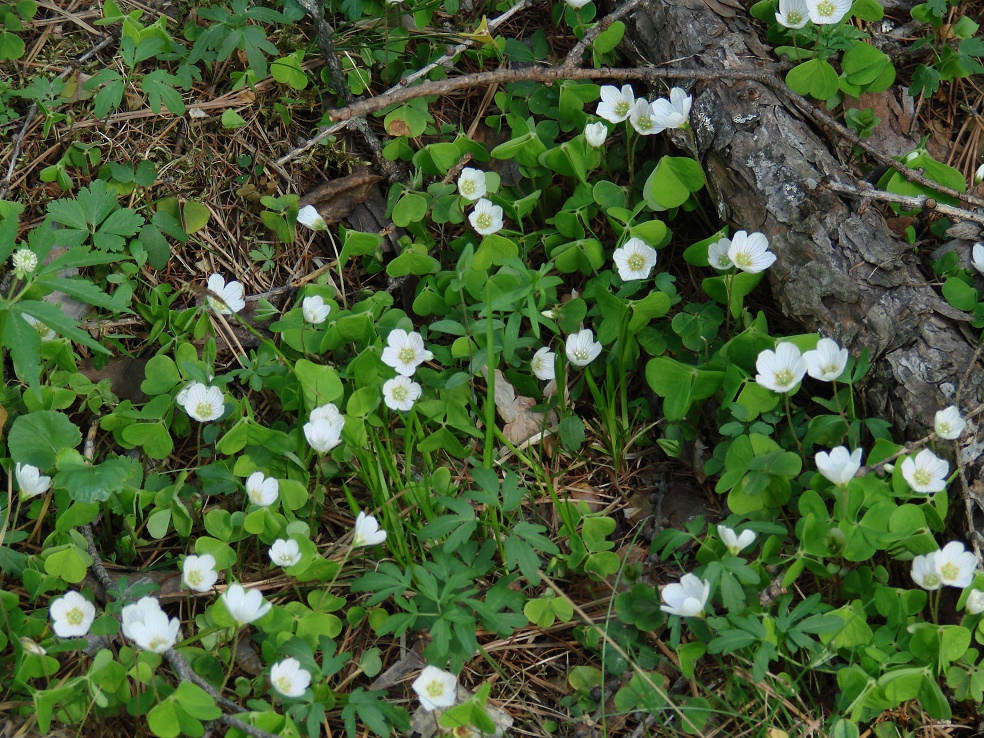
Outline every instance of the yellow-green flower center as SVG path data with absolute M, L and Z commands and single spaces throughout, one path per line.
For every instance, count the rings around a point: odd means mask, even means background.
M 751 257 L 748 253 L 744 252 L 739 252 L 736 256 L 734 260 L 736 265 L 741 268 L 745 268 L 749 267 L 753 265 L 753 261 Z
M 918 469 L 912 474 L 914 484 L 921 487 L 930 485 L 932 481 L 932 477 L 928 471 L 924 469 Z
M 473 194 L 476 190 L 476 185 L 474 181 L 469 179 L 463 181 L 460 185 L 460 190 L 461 194 L 465 195 L 469 195 Z
M 615 104 L 614 109 L 615 114 L 619 116 L 623 116 L 628 114 L 630 109 L 629 103 L 623 100 Z
M 393 399 L 397 402 L 401 402 L 405 401 L 408 397 L 408 389 L 402 385 L 398 385 L 392 389 L 392 395 Z
M 69 624 L 76 626 L 81 625 L 85 620 L 85 615 L 81 608 L 73 608 L 66 613 L 65 618 Z
M 199 586 L 202 582 L 203 578 L 201 572 L 198 570 L 192 570 L 186 575 L 186 579 L 189 584 L 193 586 Z
M 406 365 L 413 364 L 416 359 L 416 352 L 413 348 L 405 347 L 400 349 L 397 356 L 400 363 Z
M 956 580 L 960 573 L 959 567 L 952 562 L 947 562 L 940 567 L 940 574 L 942 579 L 947 580 Z
M 627 259 L 627 265 L 631 271 L 640 271 L 644 270 L 646 265 L 645 259 L 640 253 L 634 253 Z
M 202 418 L 208 418 L 212 416 L 212 411 L 213 409 L 211 404 L 203 401 L 198 403 L 195 408 L 195 414 Z
M 486 213 L 481 213 L 477 215 L 476 220 L 477 227 L 484 229 L 491 228 L 493 223 L 491 214 Z
M 787 15 L 787 20 L 789 24 L 794 25 L 798 25 L 803 19 L 802 14 L 797 11 L 790 11 Z
M 794 379 L 793 374 L 789 369 L 785 369 L 775 372 L 775 383 L 780 386 L 786 386 L 792 384 Z
M 443 684 L 438 681 L 433 681 L 428 683 L 426 689 L 428 696 L 435 698 L 441 697 L 444 693 L 445 689 Z
M 830 0 L 824 0 L 817 5 L 817 14 L 821 17 L 832 17 L 836 11 L 836 5 Z

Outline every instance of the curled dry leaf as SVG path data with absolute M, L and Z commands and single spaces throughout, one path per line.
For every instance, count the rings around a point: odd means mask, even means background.
M 314 205 L 326 223 L 331 224 L 339 221 L 348 216 L 356 206 L 364 201 L 369 197 L 373 187 L 385 178 L 374 174 L 368 167 L 363 167 L 347 176 L 327 182 L 317 187 L 299 200 L 299 206 Z
M 532 410 L 538 403 L 535 399 L 517 394 L 514 388 L 501 371 L 495 370 L 494 399 L 499 416 L 503 421 L 503 434 L 509 442 L 519 446 L 543 431 L 556 425 L 558 421 L 555 412 L 551 410 L 546 415 Z

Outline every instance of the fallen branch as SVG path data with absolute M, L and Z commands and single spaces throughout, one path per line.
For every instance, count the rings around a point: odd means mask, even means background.
M 565 80 L 636 80 L 650 82 L 669 79 L 711 80 L 749 80 L 768 86 L 816 122 L 866 152 L 878 162 L 899 172 L 911 181 L 969 204 L 984 208 L 984 199 L 943 186 L 927 178 L 919 171 L 908 167 L 895 159 L 880 152 L 805 98 L 790 90 L 777 75 L 783 68 L 778 65 L 761 69 L 719 69 L 709 70 L 689 68 L 666 69 L 650 67 L 585 69 L 569 67 L 505 69 L 470 74 L 450 79 L 426 82 L 411 88 L 391 90 L 374 98 L 360 101 L 331 112 L 332 119 L 343 121 L 364 116 L 387 107 L 425 96 L 444 96 L 459 90 L 524 81 L 530 81 L 550 84 Z
M 938 202 L 935 198 L 926 195 L 912 196 L 902 195 L 879 190 L 869 186 L 863 180 L 858 187 L 837 182 L 828 182 L 823 185 L 832 191 L 861 199 L 867 202 L 874 200 L 897 204 L 908 210 L 920 209 L 929 210 L 961 220 L 969 220 L 984 225 L 984 213 L 975 212 Z

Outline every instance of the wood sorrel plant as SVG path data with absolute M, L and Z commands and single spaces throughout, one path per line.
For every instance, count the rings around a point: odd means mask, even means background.
M 250 273 L 194 274 L 198 290 L 143 285 L 141 269 L 162 269 L 210 223 L 210 209 L 192 200 L 149 197 L 159 172 L 154 165 L 110 162 L 76 196 L 52 201 L 45 221 L 19 236 L 20 204 L 0 202 L 0 255 L 13 271 L 0 304 L 0 337 L 13 362 L 1 403 L 10 426 L 1 451 L 11 481 L 0 528 L 3 687 L 19 719 L 35 719 L 40 730 L 131 716 L 157 736 L 202 735 L 211 720 L 243 733 L 318 736 L 326 721 L 352 735 L 409 730 L 409 714 L 387 675 L 397 638 L 416 645 L 424 663 L 412 689 L 440 730 L 497 731 L 492 707 L 511 695 L 502 678 L 458 703 L 459 690 L 507 644 L 571 623 L 580 648 L 563 705 L 573 715 L 608 707 L 695 733 L 732 711 L 736 691 L 761 682 L 787 696 L 816 682 L 835 695 L 826 732 L 856 736 L 859 724 L 915 699 L 934 720 L 950 718 L 950 699 L 980 698 L 984 683 L 976 649 L 984 581 L 947 531 L 949 463 L 938 441 L 960 433 L 960 414 L 943 416 L 931 450 L 896 445 L 884 420 L 862 416 L 856 394 L 870 363 L 817 335 L 776 336 L 748 301 L 776 258 L 763 234 L 723 229 L 703 209 L 704 173 L 697 159 L 654 153 L 666 130 L 691 151 L 689 93 L 563 81 L 551 87 L 517 82 L 496 93 L 485 123 L 502 137 L 493 147 L 441 126 L 422 100 L 385 112 L 386 157 L 405 162 L 411 174 L 388 191 L 388 217 L 405 232 L 392 254 L 377 233 L 339 230 L 337 262 L 278 305 L 248 298 Z M 244 58 L 231 88 L 273 80 L 300 94 L 309 83 L 301 49 L 280 55 L 266 31 L 299 15 L 238 2 L 202 11 L 179 38 L 108 1 L 104 21 L 122 26 L 118 66 L 87 78 L 95 117 L 111 115 L 130 96 L 181 115 L 192 83 Z M 729 513 L 716 527 L 699 518 L 655 536 L 661 593 L 642 561 L 630 562 L 624 516 L 570 484 L 579 465 L 627 473 L 653 446 L 707 478 Z M 132 304 L 147 325 L 138 393 L 125 400 L 79 373 L 77 348 L 111 353 L 48 298 L 56 291 L 119 317 Z M 859 35 L 843 24 L 793 40 L 804 63 L 790 74 L 813 94 L 829 82 L 832 54 L 843 51 L 843 93 L 878 88 L 887 72 Z M 285 247 L 330 228 L 290 193 L 258 197 L 257 230 L 267 227 Z M 348 58 L 349 85 L 366 85 L 362 64 L 387 79 L 399 77 L 409 36 L 401 23 L 382 43 Z M 694 695 L 674 695 L 655 638 L 667 642 Z M 595 8 L 555 7 L 577 36 L 591 31 Z M 85 178 L 94 156 L 62 161 L 49 176 L 73 187 L 69 165 Z M 593 41 L 596 62 L 613 49 L 625 28 L 616 22 Z M 571 598 L 576 590 L 611 599 L 604 619 Z M 338 5 L 353 22 L 375 11 L 368 2 Z M 724 693 L 703 686 L 716 668 L 727 673 Z M 38 84 L 35 99 L 54 106 L 54 88 Z M 223 131 L 243 129 L 246 119 L 223 114 Z M 408 286 L 400 304 L 380 279 Z M 471 53 L 481 61 L 500 52 L 489 44 Z M 414 8 L 417 24 L 438 11 Z M 961 588 L 956 610 L 944 594 Z M 522 438 L 505 425 L 526 422 Z

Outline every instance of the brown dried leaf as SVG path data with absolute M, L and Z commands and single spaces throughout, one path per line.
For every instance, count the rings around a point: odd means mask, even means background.
M 517 395 L 514 388 L 501 371 L 496 369 L 494 383 L 494 398 L 497 410 L 504 423 L 503 434 L 509 442 L 518 445 L 524 443 L 532 437 L 555 424 L 556 416 L 552 411 L 545 417 L 543 413 L 534 412 L 530 409 L 539 403 L 533 398 Z
M 326 223 L 335 223 L 349 215 L 356 206 L 368 198 L 373 187 L 385 178 L 373 174 L 369 167 L 364 167 L 345 177 L 327 182 L 314 189 L 299 201 L 299 206 L 314 205 Z
M 121 399 L 127 399 L 136 404 L 141 404 L 147 401 L 147 397 L 140 388 L 145 372 L 145 368 L 148 360 L 120 356 L 110 358 L 105 366 L 100 369 L 94 368 L 92 359 L 86 358 L 81 361 L 79 367 L 79 372 L 95 384 L 105 379 L 109 379 L 111 391 Z

